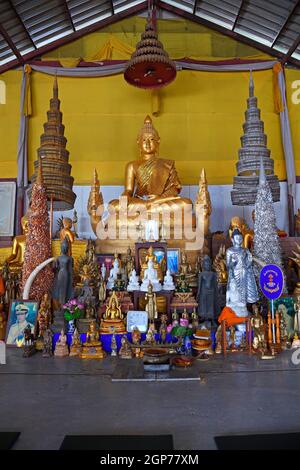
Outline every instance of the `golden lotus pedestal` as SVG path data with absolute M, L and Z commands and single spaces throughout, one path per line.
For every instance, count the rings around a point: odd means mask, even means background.
M 102 319 L 100 325 L 100 334 L 112 334 L 113 331 L 116 334 L 126 334 L 126 329 L 123 320 L 108 320 Z
M 81 351 L 79 357 L 83 359 L 102 359 L 106 357 L 106 353 L 103 351 L 101 342 L 100 342 L 96 344 L 83 343 Z

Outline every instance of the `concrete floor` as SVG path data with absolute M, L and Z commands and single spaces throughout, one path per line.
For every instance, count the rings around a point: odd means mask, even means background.
M 300 408 L 299 403 L 300 367 L 292 364 L 290 351 L 286 351 L 272 361 L 262 361 L 255 357 L 234 353 L 225 358 L 216 355 L 207 362 L 197 362 L 193 368 L 193 376 L 200 374 L 202 381 L 189 381 L 155 382 L 151 381 L 115 382 L 111 380 L 119 360 L 110 358 L 100 361 L 83 361 L 77 358 L 60 358 L 43 359 L 40 354 L 24 360 L 21 350 L 11 349 L 7 351 L 7 364 L 0 366 L 0 431 L 22 431 L 13 449 L 58 449 L 66 434 L 173 434 L 175 449 L 215 449 L 214 435 L 274 432 L 300 432 Z

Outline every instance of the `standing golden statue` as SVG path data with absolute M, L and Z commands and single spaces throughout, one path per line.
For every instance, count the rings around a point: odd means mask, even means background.
M 144 124 L 138 135 L 137 142 L 140 154 L 140 159 L 132 161 L 127 164 L 125 175 L 125 187 L 122 196 L 128 196 L 127 208 L 131 215 L 128 216 L 128 225 L 136 228 L 137 220 L 141 209 L 145 208 L 148 214 L 159 214 L 163 215 L 166 210 L 169 213 L 173 213 L 188 205 L 192 206 L 192 201 L 187 198 L 182 198 L 179 196 L 181 189 L 181 184 L 177 174 L 174 161 L 163 159 L 159 157 L 159 151 L 160 137 L 153 125 L 151 119 L 148 115 L 144 120 Z M 101 215 L 96 216 L 97 206 L 101 200 L 99 190 L 100 186 L 98 181 L 94 179 L 94 184 L 91 189 L 88 205 L 88 211 L 91 219 L 92 227 L 95 233 L 95 223 L 101 221 Z M 118 216 L 120 208 L 120 204 L 119 200 L 112 200 L 109 204 L 109 210 L 115 210 Z
M 197 196 L 195 203 L 195 207 L 197 215 L 197 223 L 199 228 L 202 232 L 204 237 L 204 244 L 202 249 L 203 253 L 209 254 L 209 248 L 207 239 L 209 235 L 210 221 L 210 217 L 212 210 L 210 195 L 208 189 L 208 185 L 206 177 L 206 173 L 204 168 L 202 169 L 199 182 L 199 186 Z
M 151 283 L 149 283 L 148 290 L 148 291 L 145 296 L 146 302 L 145 310 L 148 314 L 149 323 L 153 323 L 158 317 L 157 304 L 156 294 L 153 291 L 153 287 Z

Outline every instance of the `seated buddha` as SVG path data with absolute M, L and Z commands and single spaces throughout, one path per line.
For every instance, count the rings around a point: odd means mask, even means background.
M 144 125 L 140 131 L 138 137 L 137 142 L 140 153 L 140 159 L 132 161 L 127 164 L 125 175 L 125 187 L 122 196 L 127 196 L 127 208 L 128 212 L 127 221 L 127 225 L 136 228 L 138 221 L 138 217 L 145 208 L 147 217 L 152 214 L 163 214 L 168 211 L 171 215 L 178 211 L 182 211 L 183 207 L 189 205 L 192 207 L 192 202 L 189 198 L 180 198 L 181 184 L 177 174 L 174 161 L 160 158 L 159 151 L 160 138 L 158 132 L 153 126 L 151 118 L 147 116 L 144 121 Z M 119 219 L 120 201 L 118 199 L 110 201 L 108 209 L 111 215 L 116 210 L 117 219 Z M 99 216 L 99 223 L 102 217 Z
M 89 328 L 86 334 L 86 341 L 82 345 L 81 351 L 79 352 L 79 356 L 84 359 L 103 359 L 106 355 L 102 348 L 102 344 L 99 337 L 99 332 L 97 328 L 96 321 L 90 323 Z
M 114 327 L 116 334 L 122 334 L 126 333 L 124 324 L 123 317 L 117 296 L 114 290 L 108 302 L 105 313 L 101 321 L 100 330 L 101 334 L 111 334 L 111 328 Z
M 148 267 L 148 262 L 151 260 L 152 263 L 154 268 L 157 272 L 158 280 L 161 281 L 163 280 L 163 276 L 162 269 L 160 263 L 158 263 L 157 258 L 153 251 L 153 247 L 154 246 L 150 245 L 144 261 L 141 266 L 141 273 L 140 275 L 141 279 L 144 279 L 144 275 L 145 271 Z
M 26 245 L 26 239 L 28 232 L 28 219 L 26 215 L 21 218 L 21 225 L 23 233 L 22 235 L 18 235 L 14 238 L 13 242 L 11 255 L 4 262 L 7 263 L 11 271 L 16 271 L 21 270 L 24 260 L 25 249 Z

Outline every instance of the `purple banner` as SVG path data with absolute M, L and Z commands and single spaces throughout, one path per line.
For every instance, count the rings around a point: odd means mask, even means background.
M 264 296 L 271 300 L 275 300 L 281 296 L 284 284 L 284 277 L 281 268 L 276 265 L 272 264 L 268 264 L 261 269 L 260 276 L 260 285 Z

